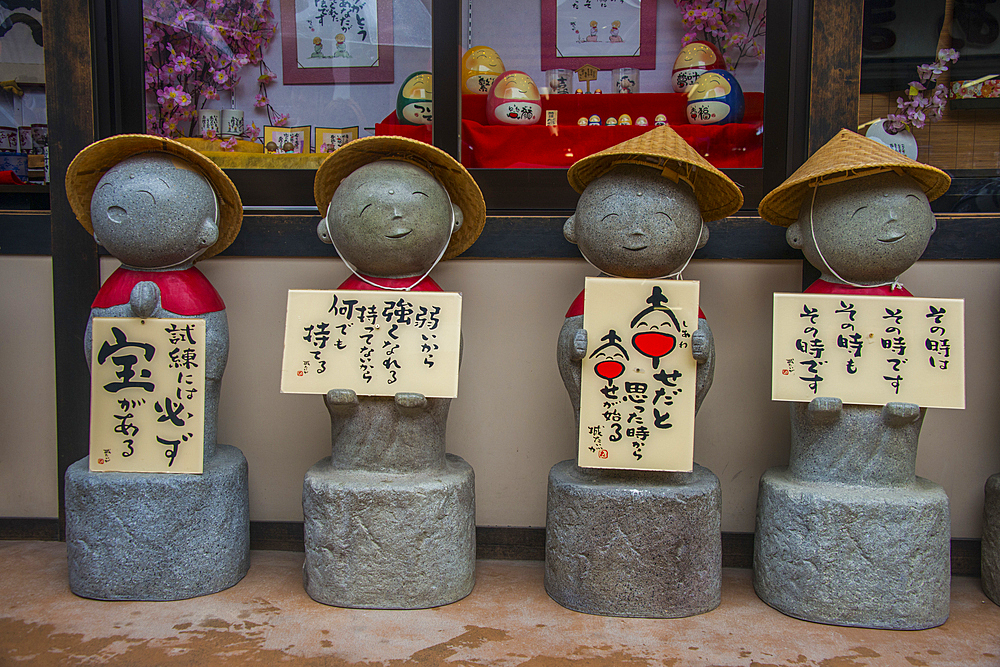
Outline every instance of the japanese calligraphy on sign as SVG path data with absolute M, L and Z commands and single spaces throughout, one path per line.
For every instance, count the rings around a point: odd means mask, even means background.
M 461 322 L 461 295 L 457 293 L 366 290 L 289 290 L 281 384 L 282 393 L 324 393 L 335 388 L 353 389 L 359 395 L 392 396 L 399 392 L 418 392 L 428 397 L 451 398 L 457 397 Z
M 928 407 L 965 408 L 964 329 L 964 300 L 821 294 L 793 294 L 775 293 L 774 300 L 772 364 L 772 400 L 809 401 L 818 396 L 838 397 L 846 404 L 883 405 L 888 402 L 906 402 Z
M 90 471 L 203 473 L 205 398 L 205 321 L 201 319 L 94 318 L 91 373 Z
M 586 278 L 584 324 L 588 337 L 588 347 L 582 366 L 578 464 L 582 467 L 682 471 L 692 471 L 695 404 L 696 363 L 692 354 L 691 338 L 698 326 L 699 282 L 693 281 Z
M 379 44 L 378 13 L 376 0 L 295 0 L 296 58 L 299 68 L 364 67 L 374 66 L 379 58 L 378 48 Z

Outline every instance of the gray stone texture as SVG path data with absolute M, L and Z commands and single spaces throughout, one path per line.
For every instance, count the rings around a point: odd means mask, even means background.
M 334 385 L 323 398 L 331 418 L 332 454 L 307 471 L 303 489 L 305 545 L 304 584 L 309 595 L 320 603 L 345 607 L 407 609 L 434 607 L 454 602 L 468 595 L 474 586 L 475 558 L 475 501 L 473 469 L 462 458 L 444 453 L 450 398 L 428 398 L 416 392 L 401 392 L 389 397 L 363 396 Z M 461 209 L 452 203 L 446 190 L 429 172 L 405 161 L 381 160 L 359 166 L 340 183 L 316 232 L 322 241 L 333 244 L 344 261 L 366 276 L 393 278 L 418 277 L 430 271 L 464 219 Z
M 948 618 L 950 590 L 950 524 L 948 498 L 940 486 L 914 475 L 919 434 L 925 411 L 915 404 L 891 402 L 884 406 L 846 405 L 838 397 L 817 397 L 809 403 L 791 403 L 791 447 L 789 467 L 766 470 L 760 481 L 754 559 L 754 585 L 760 598 L 783 613 L 806 620 L 841 625 L 894 629 L 921 629 L 940 625 Z M 924 192 L 911 177 L 892 171 L 830 183 L 807 191 L 797 221 L 787 228 L 786 241 L 803 253 L 828 282 L 872 286 L 891 283 L 919 258 L 937 226 Z
M 70 588 L 78 596 L 106 600 L 179 600 L 216 592 L 237 584 L 249 568 L 249 503 L 246 460 L 238 448 L 220 444 L 202 474 L 171 474 L 90 472 L 87 457 L 70 466 L 66 474 L 66 525 Z
M 696 464 L 692 473 L 581 469 L 571 460 L 556 464 L 549 472 L 545 586 L 551 597 L 567 608 L 592 614 L 658 618 L 682 617 L 708 611 L 719 605 L 721 585 L 721 495 L 718 481 L 712 472 Z M 665 179 L 659 170 L 642 165 L 619 164 L 587 185 L 574 214 L 564 224 L 564 234 L 603 275 L 627 278 L 659 278 L 681 271 L 696 249 L 705 246 L 709 235 L 690 185 Z M 582 316 L 567 317 L 558 338 L 557 363 L 579 427 L 581 361 L 587 352 L 588 339 Z M 707 321 L 702 317 L 692 337 L 692 351 L 697 363 L 696 414 L 711 386 L 715 367 L 714 339 Z
M 706 612 L 718 607 L 721 597 L 721 491 L 719 481 L 711 471 L 696 464 L 692 473 L 665 473 L 587 469 L 578 467 L 573 459 L 556 464 L 549 473 L 547 513 L 545 588 L 554 601 L 572 610 L 598 615 L 656 618 L 677 618 Z
M 981 578 L 983 590 L 992 601 L 1000 606 L 1000 474 L 995 474 L 988 479 L 985 488 L 985 500 L 982 545 Z
M 457 601 L 473 591 L 475 567 L 475 502 L 473 470 L 462 458 L 448 454 L 444 466 L 408 473 L 381 472 L 333 467 L 330 457 L 319 462 L 307 471 L 303 490 L 306 560 L 302 577 L 308 594 L 321 603 L 345 607 L 403 609 L 434 607 Z
M 840 625 L 902 630 L 934 627 L 946 622 L 949 612 L 950 580 L 950 520 L 947 496 L 940 486 L 918 477 L 909 486 L 879 487 L 801 481 L 784 468 L 771 468 L 761 478 L 757 515 L 758 525 L 754 554 L 754 586 L 759 596 L 771 606 L 788 615 L 810 621 Z

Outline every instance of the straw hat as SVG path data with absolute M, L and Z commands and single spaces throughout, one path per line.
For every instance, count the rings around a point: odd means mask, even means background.
M 615 164 L 628 163 L 643 164 L 664 169 L 664 176 L 676 182 L 678 176 L 690 184 L 700 207 L 702 216 L 707 221 L 720 220 L 738 211 L 743 203 L 743 196 L 739 188 L 732 180 L 706 160 L 670 127 L 665 125 L 651 130 L 639 136 L 579 160 L 572 165 L 568 172 L 569 183 L 578 193 L 582 193 L 588 184 L 611 169 Z
M 125 159 L 138 154 L 149 152 L 160 152 L 175 156 L 195 166 L 209 181 L 217 194 L 219 206 L 219 239 L 199 257 L 198 261 L 214 256 L 230 245 L 236 237 L 241 227 L 243 208 L 239 194 L 233 183 L 219 167 L 203 154 L 178 142 L 166 138 L 141 134 L 127 134 L 114 136 L 94 143 L 81 151 L 70 164 L 66 174 L 67 196 L 73 210 L 82 225 L 92 236 L 94 232 L 91 217 L 91 200 L 98 183 L 107 171 Z
M 951 180 L 949 176 L 941 170 L 906 157 L 881 143 L 844 129 L 818 150 L 782 184 L 764 197 L 759 206 L 759 215 L 772 224 L 787 227 L 798 219 L 801 204 L 811 185 L 834 182 L 856 178 L 891 169 L 899 170 L 916 180 L 930 201 L 936 199 L 948 190 Z
M 485 223 L 486 207 L 481 191 L 469 172 L 458 162 L 448 154 L 426 143 L 399 136 L 371 136 L 352 141 L 333 152 L 323 163 L 317 171 L 314 182 L 314 197 L 321 215 L 325 216 L 335 192 L 343 179 L 360 167 L 376 161 L 385 159 L 406 161 L 421 167 L 433 175 L 446 189 L 453 203 L 459 206 L 463 214 L 463 223 L 452 236 L 443 258 L 445 260 L 458 256 L 472 245 L 481 233 Z

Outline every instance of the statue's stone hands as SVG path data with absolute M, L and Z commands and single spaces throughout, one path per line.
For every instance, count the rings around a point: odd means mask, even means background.
M 808 408 L 808 413 L 814 420 L 821 421 L 833 421 L 839 417 L 843 409 L 843 404 L 841 399 L 836 397 L 816 397 L 810 402 Z
M 891 427 L 903 427 L 915 421 L 920 415 L 920 407 L 916 404 L 901 402 L 890 402 L 885 405 L 882 410 L 882 418 L 885 424 Z
M 154 313 L 160 305 L 161 294 L 158 285 L 150 281 L 141 281 L 134 286 L 131 292 L 129 301 L 131 309 L 135 317 L 144 318 L 152 317 Z
M 581 361 L 586 355 L 588 343 L 588 337 L 586 329 L 580 329 L 574 334 L 573 345 L 570 356 L 573 361 Z
M 708 332 L 704 329 L 701 323 L 699 329 L 694 332 L 692 336 L 692 353 L 694 358 L 699 364 L 705 362 L 709 359 L 711 352 L 711 341 Z
M 360 404 L 356 392 L 351 389 L 330 389 L 325 396 L 325 402 L 329 410 L 333 411 L 344 412 L 350 411 L 354 409 Z
M 428 400 L 423 394 L 412 392 L 400 392 L 395 394 L 395 404 L 400 414 L 404 415 L 413 416 L 428 408 Z

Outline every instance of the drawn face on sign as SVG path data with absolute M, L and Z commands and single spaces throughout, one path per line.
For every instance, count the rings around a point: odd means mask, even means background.
M 635 278 L 656 278 L 665 276 L 683 267 L 695 250 L 707 243 L 708 231 L 702 221 L 698 204 L 690 187 L 683 182 L 675 183 L 664 177 L 656 169 L 640 165 L 617 165 L 609 172 L 591 182 L 580 197 L 576 211 L 564 224 L 564 235 L 569 241 L 578 245 L 582 254 L 599 269 L 613 276 Z
M 668 300 L 663 294 L 660 286 L 654 286 L 650 297 L 647 301 L 650 305 L 638 313 L 631 322 L 632 336 L 631 342 L 634 349 L 644 356 L 650 358 L 654 369 L 658 369 L 660 359 L 668 355 L 676 348 L 677 334 L 682 330 L 677 317 L 667 304 Z
M 191 165 L 178 158 L 162 153 L 144 153 L 126 159 L 108 170 L 98 183 L 91 201 L 91 214 L 95 240 L 126 265 L 139 268 L 163 268 L 181 265 L 197 257 L 218 240 L 217 205 L 214 190 L 206 178 Z
M 621 337 L 612 328 L 608 334 L 600 339 L 601 343 L 589 357 L 596 360 L 594 371 L 598 376 L 607 381 L 609 386 L 613 384 L 613 380 L 621 376 L 626 370 L 624 362 L 629 360 L 629 355 L 622 343 Z
M 786 238 L 790 245 L 801 249 L 809 262 L 826 274 L 832 269 L 844 279 L 861 284 L 876 284 L 891 281 L 911 266 L 923 253 L 936 227 L 936 222 L 928 201 L 920 187 L 911 177 L 893 172 L 884 172 L 818 187 L 814 205 L 812 201 L 813 190 L 809 190 L 800 210 L 799 220 L 788 228 Z M 810 229 L 810 206 L 812 225 Z
M 450 240 L 454 214 L 454 231 L 462 225 L 461 209 L 452 204 L 444 187 L 427 171 L 408 162 L 381 160 L 360 167 L 343 180 L 333 196 L 326 217 L 319 225 L 319 237 L 326 242 L 333 242 L 338 252 L 362 274 L 377 277 L 400 277 L 419 276 L 430 269 Z

